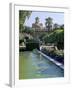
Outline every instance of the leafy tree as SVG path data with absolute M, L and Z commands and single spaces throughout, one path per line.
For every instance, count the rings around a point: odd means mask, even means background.
M 31 14 L 32 11 L 26 11 L 20 10 L 19 13 L 19 29 L 21 32 L 24 28 L 24 25 L 26 18 L 29 18 Z
M 39 39 L 43 41 L 43 37 L 46 36 L 46 33 L 44 33 L 40 35 L 39 38 Z
M 46 28 L 48 28 L 48 31 L 52 30 L 53 19 L 50 17 L 49 17 L 45 19 L 47 21 L 45 22 Z
M 45 43 L 54 43 L 58 48 L 59 49 L 64 49 L 64 30 L 54 30 L 56 31 L 49 33 L 51 34 L 47 34 L 44 38 Z

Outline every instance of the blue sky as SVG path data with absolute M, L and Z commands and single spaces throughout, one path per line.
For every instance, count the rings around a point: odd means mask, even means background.
M 53 23 L 58 23 L 59 25 L 64 24 L 64 13 L 60 13 L 50 12 L 43 12 L 37 11 L 33 11 L 31 14 L 30 18 L 28 19 L 26 19 L 25 24 L 26 26 L 30 26 L 31 28 L 33 22 L 34 24 L 35 21 L 35 17 L 39 17 L 40 18 L 40 22 L 44 24 L 42 25 L 45 26 L 45 20 L 48 16 L 49 17 L 53 18 Z

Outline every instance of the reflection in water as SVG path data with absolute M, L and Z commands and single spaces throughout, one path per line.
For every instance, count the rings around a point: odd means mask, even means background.
M 60 68 L 53 63 L 51 62 L 40 54 L 39 53 L 35 53 L 26 51 L 24 52 L 20 52 L 19 59 L 19 79 L 24 79 L 39 78 L 43 78 L 58 77 L 63 77 L 64 75 L 64 70 Z

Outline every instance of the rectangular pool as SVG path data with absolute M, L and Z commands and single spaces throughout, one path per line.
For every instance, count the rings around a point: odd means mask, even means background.
M 22 79 L 26 79 L 41 78 L 53 78 L 60 77 L 64 77 L 64 70 L 60 68 L 49 60 L 47 59 L 39 53 L 35 52 L 31 51 L 33 52 L 29 51 L 23 51 L 25 52 L 20 52 L 19 55 L 19 77 L 20 81 Z

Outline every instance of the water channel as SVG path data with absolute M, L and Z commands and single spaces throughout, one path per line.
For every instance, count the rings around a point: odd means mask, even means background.
M 20 52 L 19 55 L 19 77 L 20 81 L 22 79 L 26 79 L 41 78 L 51 78 L 60 77 L 64 77 L 64 70 L 59 67 L 47 59 L 39 53 L 36 52 L 36 53 L 32 51 L 23 51 L 25 52 Z

